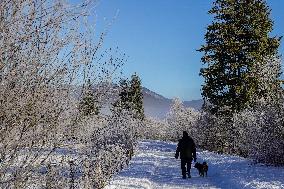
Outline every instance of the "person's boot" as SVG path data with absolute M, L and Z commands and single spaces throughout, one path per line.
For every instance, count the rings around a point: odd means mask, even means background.
M 186 169 L 182 169 L 182 178 L 185 179 L 186 179 Z
M 188 174 L 188 178 L 191 178 L 191 176 L 190 172 L 186 173 Z

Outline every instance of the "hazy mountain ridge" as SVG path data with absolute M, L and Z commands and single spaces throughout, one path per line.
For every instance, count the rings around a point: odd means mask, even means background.
M 156 117 L 161 119 L 165 118 L 170 109 L 172 103 L 172 99 L 167 98 L 148 89 L 144 87 L 142 89 L 143 97 L 144 109 L 146 116 Z M 201 108 L 203 101 L 202 99 L 198 99 L 200 100 L 184 101 L 183 103 L 185 107 L 190 107 L 194 108 L 198 110 Z
M 145 87 L 142 87 L 144 109 L 146 116 L 155 117 L 161 119 L 165 118 L 170 109 L 172 103 L 172 99 L 167 98 L 153 91 L 152 91 Z M 111 105 L 115 100 L 118 96 L 117 96 L 119 89 L 117 85 L 107 86 L 107 91 L 104 91 L 107 96 L 107 97 L 103 99 L 104 104 L 106 104 L 106 106 L 104 106 L 102 110 L 103 114 L 110 114 L 110 110 L 109 109 Z M 190 107 L 194 108 L 198 110 L 201 108 L 203 101 L 202 99 L 198 99 L 200 100 L 184 101 L 183 103 L 185 107 Z M 81 98 L 82 92 L 82 87 L 76 86 L 78 87 L 74 87 L 74 97 L 77 98 Z M 94 91 L 98 91 L 98 86 L 93 88 Z

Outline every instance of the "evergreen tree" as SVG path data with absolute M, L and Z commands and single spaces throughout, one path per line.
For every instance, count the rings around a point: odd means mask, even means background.
M 277 51 L 280 42 L 280 38 L 273 37 L 269 37 L 269 33 L 272 31 L 273 23 L 269 17 L 270 11 L 264 0 L 216 0 L 213 7 L 208 13 L 214 15 L 214 20 L 212 24 L 207 27 L 207 32 L 205 36 L 206 43 L 198 50 L 205 53 L 201 60 L 207 66 L 201 69 L 200 74 L 206 79 L 202 89 L 202 94 L 207 107 L 213 114 L 224 113 L 230 113 L 237 112 L 253 104 L 253 98 L 257 98 L 265 96 L 268 91 L 262 90 L 260 76 L 257 72 L 260 68 L 266 64 L 265 58 L 270 57 L 277 56 Z
M 121 79 L 119 82 L 119 91 L 120 89 L 119 95 L 119 99 L 113 103 L 113 107 L 111 111 L 114 113 L 112 114 L 120 114 L 122 110 L 128 110 L 129 112 L 131 105 L 130 106 L 131 101 L 129 95 L 130 88 L 129 83 L 129 81 L 125 79 Z
M 132 107 L 135 112 L 135 117 L 141 120 L 145 119 L 144 118 L 144 114 L 143 97 L 142 90 L 141 81 L 138 75 L 135 72 L 135 74 L 131 76 L 130 87 L 130 96 L 132 104 Z
M 120 113 L 123 109 L 132 112 L 133 116 L 138 119 L 143 120 L 144 118 L 143 96 L 142 92 L 141 81 L 139 77 L 135 74 L 131 76 L 131 81 L 129 81 L 124 79 L 120 81 L 119 86 L 120 89 L 119 98 L 113 105 L 114 109 L 111 111 L 118 113 Z
M 90 80 L 88 80 L 87 83 L 87 85 L 85 89 L 83 89 L 83 97 L 79 105 L 79 111 L 80 111 L 82 115 L 87 116 L 91 114 L 98 115 L 99 113 L 99 109 L 98 102 L 96 100 L 93 88 L 92 87 Z

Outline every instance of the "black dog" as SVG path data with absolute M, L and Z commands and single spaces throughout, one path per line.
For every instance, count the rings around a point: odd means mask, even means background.
M 204 173 L 207 177 L 208 167 L 208 166 L 206 162 L 201 163 L 203 164 L 197 162 L 194 166 L 194 167 L 198 169 L 199 173 L 199 175 L 204 177 Z

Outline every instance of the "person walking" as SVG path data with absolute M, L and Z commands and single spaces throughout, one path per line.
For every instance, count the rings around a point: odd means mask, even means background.
M 186 173 L 188 174 L 188 178 L 191 178 L 190 172 L 192 159 L 195 163 L 196 161 L 196 149 L 195 144 L 193 140 L 188 134 L 186 131 L 183 131 L 183 135 L 182 139 L 179 140 L 176 151 L 175 156 L 175 157 L 177 160 L 179 156 L 181 160 L 182 178 L 185 179 L 186 179 Z

